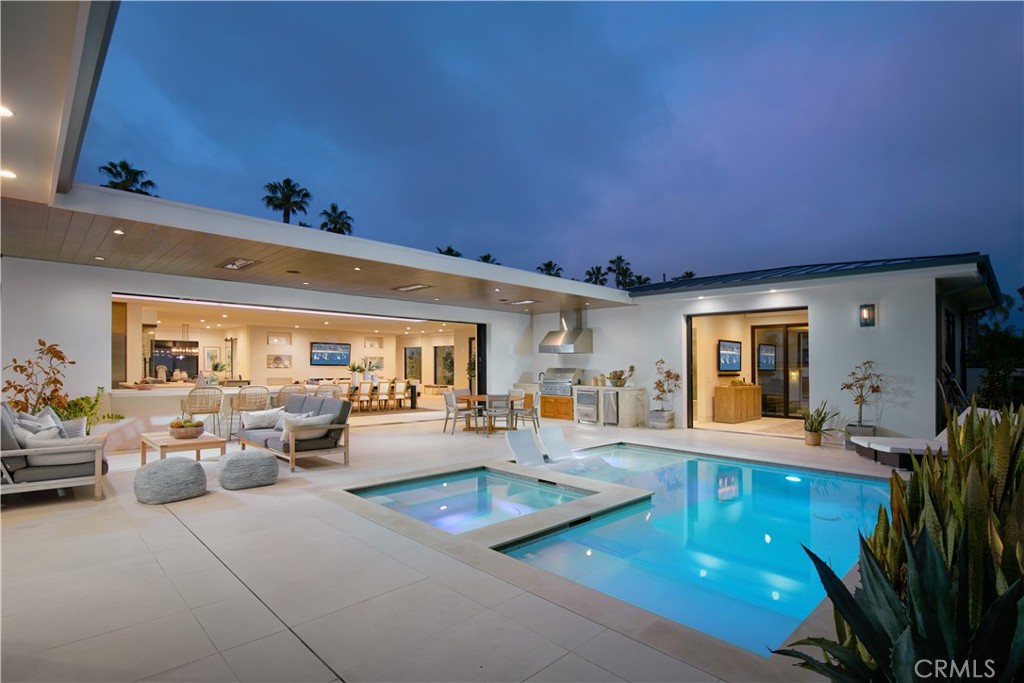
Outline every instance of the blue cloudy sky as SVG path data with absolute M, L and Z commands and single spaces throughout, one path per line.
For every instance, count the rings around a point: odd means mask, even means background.
M 353 214 L 357 236 L 431 250 L 450 244 L 472 259 L 488 251 L 505 265 L 527 269 L 551 258 L 572 278 L 620 253 L 655 281 L 690 270 L 706 275 L 767 267 L 855 259 L 981 251 L 991 255 L 1004 292 L 1024 284 L 1024 6 L 1020 3 L 250 3 L 127 2 L 121 6 L 79 165 L 78 181 L 102 183 L 98 165 L 123 158 L 146 170 L 167 199 L 275 219 L 262 205 L 263 184 L 290 176 L 313 194 L 307 223 L 332 201 Z

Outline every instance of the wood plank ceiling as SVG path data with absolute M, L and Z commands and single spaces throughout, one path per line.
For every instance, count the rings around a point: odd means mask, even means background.
M 0 203 L 0 254 L 5 256 L 298 289 L 508 312 L 549 313 L 569 309 L 616 307 L 624 303 L 517 284 L 328 253 L 149 223 L 135 222 L 48 206 L 40 203 L 5 197 Z M 224 262 L 241 258 L 257 262 L 239 271 L 223 268 Z M 403 292 L 395 288 L 415 284 L 428 285 L 425 289 Z M 532 304 L 513 306 L 512 301 L 537 300 Z

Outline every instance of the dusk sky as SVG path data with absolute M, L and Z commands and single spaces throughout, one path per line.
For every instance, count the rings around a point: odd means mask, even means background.
M 103 184 L 97 166 L 124 158 L 148 172 L 162 198 L 278 220 L 263 204 L 264 184 L 290 177 L 312 192 L 309 214 L 295 218 L 319 226 L 319 211 L 333 201 L 353 215 L 355 236 L 429 250 L 450 244 L 471 259 L 489 251 L 504 265 L 531 270 L 550 258 L 579 280 L 587 268 L 621 254 L 654 282 L 690 270 L 703 275 L 809 263 L 979 251 L 991 255 L 1002 290 L 1010 294 L 1024 282 L 1024 7 L 1019 3 L 248 3 L 125 2 L 120 8 L 78 168 L 78 181 Z

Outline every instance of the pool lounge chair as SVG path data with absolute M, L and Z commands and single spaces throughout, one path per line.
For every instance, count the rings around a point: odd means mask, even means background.
M 544 456 L 534 441 L 534 436 L 532 431 L 522 430 L 505 431 L 505 436 L 508 447 L 514 456 L 517 464 L 535 466 L 546 464 Z
M 941 449 L 944 453 L 948 447 L 948 429 L 943 429 L 932 439 L 898 437 L 881 437 L 859 436 L 851 437 L 851 442 L 855 444 L 859 455 L 885 465 L 902 469 L 912 469 L 912 455 L 922 456 L 928 448 L 934 453 Z M 1000 419 L 999 411 L 977 407 L 976 411 L 979 415 L 996 422 Z M 971 409 L 962 412 L 958 417 L 958 423 L 962 425 Z
M 564 437 L 564 433 L 562 427 L 546 427 L 539 429 L 538 434 L 541 444 L 549 460 L 553 461 L 565 460 L 574 457 L 572 450 L 569 446 Z

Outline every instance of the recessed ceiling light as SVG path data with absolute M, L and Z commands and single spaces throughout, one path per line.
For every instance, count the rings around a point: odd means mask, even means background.
M 114 231 L 113 229 L 113 234 L 118 235 L 124 235 L 125 233 L 123 230 L 119 229 L 115 229 Z
M 311 284 L 308 282 L 303 282 L 301 283 L 303 286 L 307 286 Z
M 98 261 L 104 261 L 105 259 L 104 257 L 100 256 L 95 256 L 94 259 Z
M 770 288 L 769 293 L 777 293 L 778 290 L 776 289 L 771 289 Z
M 378 333 L 379 331 L 380 330 L 376 329 L 375 328 L 374 333 Z
M 438 332 L 442 332 L 443 330 L 444 329 L 440 328 L 439 327 Z
M 422 335 L 423 334 L 425 333 L 425 330 L 422 330 L 420 331 Z
M 222 318 L 227 318 L 228 316 L 228 314 L 222 314 Z
M 286 270 L 286 273 L 289 274 L 300 274 L 301 271 L 295 270 Z
M 407 325 L 406 330 L 411 330 L 411 328 L 412 327 L 408 326 Z
M 200 319 L 201 324 L 202 323 L 205 323 L 205 319 Z
M 429 288 L 430 286 L 425 284 L 419 283 L 415 283 L 394 288 L 394 291 L 407 292 L 419 290 Z
M 705 296 L 702 295 L 697 297 L 699 301 L 705 299 Z
M 218 267 L 234 270 L 240 270 L 251 266 L 257 263 L 257 261 L 243 258 L 236 258 L 223 263 Z
M 299 327 L 299 325 L 294 325 L 294 328 L 298 329 Z
M 324 321 L 323 323 L 324 325 L 328 325 L 329 323 L 328 321 Z
M 207 324 L 206 329 L 211 329 L 211 327 L 212 326 L 208 325 Z
M 0 106 L 0 117 L 11 117 L 14 115 L 13 111 L 8 108 L 4 106 Z
M 352 269 L 355 271 L 361 271 L 362 269 L 363 268 L 357 266 Z
M 440 301 L 440 299 L 438 298 L 434 298 L 434 301 Z
M 523 308 L 524 312 L 529 312 L 529 309 L 524 309 Z
M 585 306 L 589 306 L 590 304 L 590 302 L 585 302 L 584 304 Z
M 219 327 L 221 327 L 221 324 L 217 324 L 216 326 Z
M 18 177 L 14 172 L 3 168 L 0 172 L 0 177 L 11 179 Z
M 161 324 L 162 321 L 160 320 L 156 320 L 157 325 L 158 324 Z
M 446 327 L 446 323 L 442 323 L 443 328 L 445 325 Z
M 500 288 L 494 288 L 494 292 L 499 292 L 501 291 Z
M 529 299 L 523 299 L 525 300 L 514 301 L 509 304 L 515 306 L 522 305 L 526 305 L 530 304 L 537 303 L 537 300 Z

